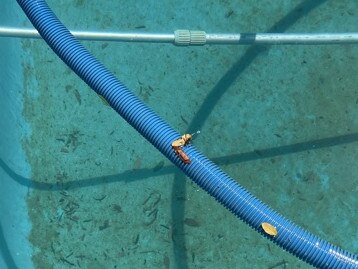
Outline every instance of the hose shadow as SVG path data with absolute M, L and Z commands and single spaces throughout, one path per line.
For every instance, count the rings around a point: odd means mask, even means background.
M 2 227 L 1 222 L 0 224 L 0 254 L 3 258 L 3 259 L 6 264 L 8 269 L 18 269 L 18 268 L 12 256 L 7 244 Z
M 206 97 L 199 109 L 195 114 L 194 118 L 189 125 L 188 130 L 200 130 L 206 121 L 213 109 L 221 98 L 244 70 L 260 55 L 264 52 L 268 50 L 271 46 L 251 46 L 241 58 L 237 60 L 234 64 L 224 75 L 218 82 Z M 301 3 L 269 29 L 267 32 L 284 32 L 301 18 L 309 14 L 311 11 L 327 1 L 328 0 L 322 0 L 314 1 L 306 0 Z M 188 261 L 185 238 L 181 240 L 175 241 L 174 246 L 175 267 L 183 269 L 188 269 Z M 171 202 L 171 216 L 174 223 L 179 223 L 176 227 L 176 231 L 178 235 L 184 235 L 184 228 L 183 219 L 185 212 L 185 204 L 183 203 L 178 206 L 173 199 Z M 175 193 L 178 191 L 183 194 L 186 194 L 184 175 L 180 174 L 175 174 L 175 178 L 172 190 L 172 197 L 175 197 Z
M 229 155 L 222 157 L 215 158 L 215 162 L 221 165 L 226 165 L 256 160 L 261 159 L 270 158 L 278 156 L 313 150 L 346 144 L 358 142 L 358 133 L 349 134 L 333 137 L 313 140 L 306 142 L 301 142 L 289 145 L 284 145 L 282 146 L 263 149 L 255 149 L 255 151 L 236 154 Z
M 120 173 L 82 179 L 70 178 L 68 182 L 62 183 L 52 183 L 36 181 L 36 179 L 27 178 L 17 173 L 6 164 L 4 160 L 0 158 L 0 166 L 12 180 L 25 187 L 43 191 L 53 191 L 72 190 L 80 188 L 90 187 L 104 184 L 108 184 L 120 182 L 124 182 L 128 183 L 147 179 L 153 177 L 164 176 L 174 174 L 176 177 L 180 171 L 176 166 L 172 165 L 163 166 L 160 170 L 155 169 L 157 167 L 128 170 Z M 262 149 L 256 149 L 253 151 L 240 153 L 218 157 L 209 158 L 215 163 L 220 166 L 240 163 L 291 154 L 311 150 L 318 150 L 324 148 L 348 144 L 358 142 L 358 133 L 354 133 L 344 135 L 308 141 L 287 145 Z M 180 189 L 176 189 L 176 197 L 185 197 L 185 188 Z M 181 223 L 179 221 L 174 223 Z
M 125 171 L 121 173 L 101 176 L 82 179 L 70 178 L 69 177 L 67 182 L 59 183 L 51 183 L 38 181 L 35 179 L 28 178 L 21 175 L 17 173 L 11 168 L 6 164 L 4 160 L 0 158 L 0 166 L 6 173 L 10 177 L 17 183 L 30 189 L 34 189 L 42 191 L 55 191 L 72 190 L 82 188 L 95 186 L 103 184 L 107 184 L 119 182 L 132 182 L 145 179 L 152 177 L 170 174 L 174 173 L 179 169 L 174 166 L 168 166 L 164 167 L 159 171 L 154 171 L 155 167 L 151 168 L 135 169 Z

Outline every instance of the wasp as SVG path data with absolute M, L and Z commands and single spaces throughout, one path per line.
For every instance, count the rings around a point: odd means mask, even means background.
M 191 141 L 194 134 L 184 134 L 178 139 L 172 142 L 172 147 L 181 160 L 186 164 L 190 164 L 191 162 L 190 158 L 187 155 L 181 148 L 189 144 L 190 140 Z M 200 133 L 200 131 L 196 132 L 199 133 Z

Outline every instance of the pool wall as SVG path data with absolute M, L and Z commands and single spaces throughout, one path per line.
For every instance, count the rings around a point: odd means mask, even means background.
M 21 46 L 20 39 L 0 38 L 0 59 L 1 65 L 0 94 L 0 139 L 1 143 L 0 152 L 0 186 L 0 268 L 33 268 L 31 261 L 31 249 L 27 237 L 31 227 L 29 222 L 26 201 L 26 196 L 29 191 L 28 187 L 20 184 L 16 180 L 16 175 L 27 177 L 30 175 L 30 168 L 26 160 L 21 143 L 24 134 L 29 134 L 29 128 L 22 116 L 22 97 L 23 81 L 21 67 Z M 2 10 L 1 25 L 16 25 L 20 21 L 24 21 L 24 17 L 16 2 L 6 0 L 0 2 L 0 10 Z

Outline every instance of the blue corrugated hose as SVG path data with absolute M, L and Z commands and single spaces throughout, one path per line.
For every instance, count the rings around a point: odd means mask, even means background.
M 256 230 L 286 250 L 308 263 L 318 268 L 358 268 L 358 258 L 354 255 L 318 238 L 292 223 L 260 201 L 218 168 L 218 167 L 196 150 L 193 146 L 189 145 L 183 149 L 192 161 L 191 164 L 184 164 L 173 151 L 171 143 L 181 136 L 174 130 L 140 100 L 79 43 L 61 23 L 43 0 L 17 0 L 19 4 L 43 38 L 53 50 L 66 64 L 98 94 L 102 95 L 119 114 L 141 134 L 189 177 L 237 216 Z M 276 227 L 278 234 L 274 237 L 269 235 L 264 232 L 261 226 L 264 221 Z

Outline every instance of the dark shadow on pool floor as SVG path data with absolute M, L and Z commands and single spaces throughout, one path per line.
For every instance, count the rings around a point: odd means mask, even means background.
M 125 171 L 117 174 L 107 175 L 83 179 L 73 178 L 69 178 L 70 182 L 59 184 L 55 184 L 36 181 L 36 179 L 32 179 L 21 176 L 14 171 L 0 158 L 0 166 L 14 181 L 23 186 L 33 189 L 48 191 L 54 191 L 69 190 L 105 184 L 120 182 L 132 182 L 147 179 L 151 177 L 172 174 L 178 175 L 179 169 L 172 165 L 164 166 L 158 171 L 156 171 L 155 167 L 151 168 L 134 169 Z M 211 160 L 218 165 L 228 165 L 252 161 L 279 156 L 298 153 L 310 150 L 315 150 L 358 142 L 358 133 L 350 134 L 298 143 L 263 149 L 257 149 L 253 151 L 240 153 L 219 157 L 212 157 Z M 183 188 L 176 191 L 182 192 Z
M 18 269 L 17 265 L 16 265 L 14 260 L 11 254 L 6 241 L 2 227 L 1 223 L 0 226 L 0 252 L 4 260 L 7 265 L 7 269 Z

